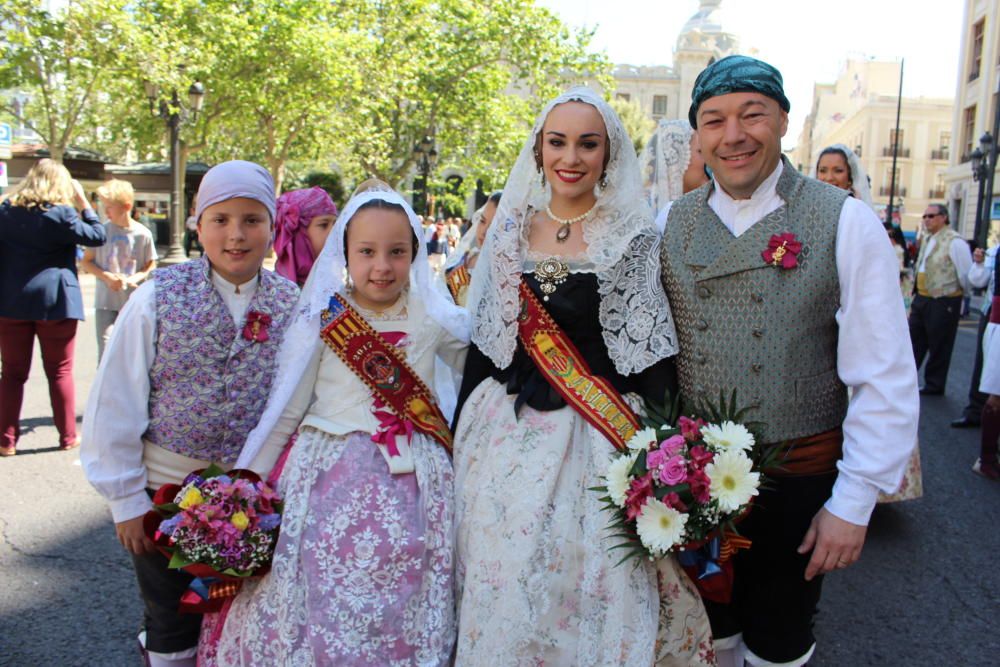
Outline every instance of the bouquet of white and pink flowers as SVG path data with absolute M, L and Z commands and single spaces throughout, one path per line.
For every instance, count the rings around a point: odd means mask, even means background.
M 153 500 L 156 509 L 147 513 L 144 522 L 147 535 L 170 560 L 168 567 L 184 570 L 197 577 L 193 590 L 199 596 L 182 599 L 182 609 L 208 612 L 238 590 L 238 585 L 219 585 L 266 573 L 269 568 L 281 521 L 282 502 L 277 493 L 250 470 L 235 470 L 227 473 L 213 465 L 207 469 L 190 473 L 181 484 L 166 484 L 155 493 Z
M 627 450 L 616 453 L 604 476 L 604 486 L 593 489 L 602 493 L 606 508 L 613 513 L 611 528 L 620 542 L 611 548 L 624 550 L 623 562 L 633 558 L 658 558 L 673 552 L 692 554 L 710 545 L 717 552 L 709 571 L 719 572 L 718 560 L 719 540 L 732 537 L 734 545 L 745 546 L 745 540 L 740 540 L 734 526 L 748 511 L 762 483 L 763 454 L 748 426 L 729 418 L 709 424 L 703 419 L 682 416 L 676 419 L 676 426 L 648 427 L 637 432 L 627 443 Z M 705 575 L 704 559 L 681 558 L 682 564 L 697 571 L 696 582 Z M 743 413 L 729 410 L 729 415 L 737 417 Z M 713 416 L 719 416 L 720 410 L 709 410 Z

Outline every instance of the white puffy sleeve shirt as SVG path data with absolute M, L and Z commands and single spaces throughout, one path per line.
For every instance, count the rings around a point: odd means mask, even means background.
M 898 487 L 918 435 L 919 396 L 906 316 L 899 295 L 898 262 L 883 226 L 870 207 L 850 196 L 845 202 L 839 220 L 835 250 L 840 290 L 840 307 L 835 315 L 839 326 L 837 358 L 838 376 L 852 391 L 843 427 L 843 456 L 837 465 L 839 474 L 825 508 L 839 518 L 858 525 L 867 525 L 879 492 L 893 493 Z M 716 183 L 709 205 L 736 238 L 783 203 L 775 188 L 783 166 L 779 166 L 748 200 L 734 200 Z M 657 217 L 664 227 L 669 210 L 669 205 Z
M 271 471 L 291 435 L 301 428 L 311 427 L 332 435 L 344 435 L 357 431 L 375 434 L 380 424 L 373 411 L 374 404 L 371 391 L 358 377 L 320 338 L 312 343 L 313 353 L 302 379 L 277 422 L 249 467 L 262 475 Z M 429 388 L 435 387 L 435 360 L 438 356 L 451 368 L 462 370 L 468 345 L 456 339 L 427 315 L 419 301 L 409 300 L 405 319 L 368 320 L 374 330 L 381 332 L 402 332 L 407 335 L 403 345 L 409 365 Z M 412 472 L 412 450 L 397 439 L 400 457 L 390 457 L 380 445 L 392 473 Z

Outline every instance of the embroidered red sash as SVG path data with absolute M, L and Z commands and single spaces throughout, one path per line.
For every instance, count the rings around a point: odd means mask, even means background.
M 618 450 L 625 450 L 627 441 L 641 428 L 641 422 L 621 396 L 605 379 L 593 374 L 577 348 L 544 308 L 523 279 L 520 286 L 520 312 L 518 318 L 519 337 L 526 351 L 549 384 L 589 423 L 605 435 Z
M 461 305 L 462 299 L 464 299 L 464 293 L 471 281 L 471 276 L 465 261 L 465 258 L 461 263 L 446 272 L 446 284 L 452 296 L 455 303 Z
M 371 390 L 397 417 L 410 422 L 419 431 L 435 439 L 451 454 L 452 438 L 447 421 L 437 405 L 430 390 L 408 364 L 400 350 L 387 342 L 340 294 L 330 298 L 328 310 L 322 313 L 323 319 L 333 319 L 321 329 L 321 339 Z

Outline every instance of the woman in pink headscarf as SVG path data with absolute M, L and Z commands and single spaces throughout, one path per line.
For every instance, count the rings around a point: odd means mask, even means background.
M 305 282 L 315 259 L 320 252 L 337 216 L 337 208 L 327 192 L 319 187 L 284 192 L 277 201 L 274 248 L 277 256 L 275 269 L 278 274 L 294 282 L 301 287 Z

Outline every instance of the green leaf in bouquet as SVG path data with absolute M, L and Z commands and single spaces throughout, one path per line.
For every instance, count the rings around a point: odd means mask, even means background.
M 179 569 L 185 567 L 194 563 L 194 562 L 184 557 L 181 553 L 180 549 L 175 549 L 168 564 L 168 569 Z
M 671 493 L 676 493 L 679 495 L 690 490 L 690 484 L 684 483 L 670 486 L 663 486 L 656 488 L 654 493 L 657 499 L 661 500 Z
M 629 476 L 643 477 L 648 471 L 646 464 L 647 450 L 641 450 L 638 455 L 636 460 L 629 472 Z
M 176 502 L 171 502 L 158 505 L 155 505 L 155 509 L 156 509 L 162 513 L 164 513 L 167 518 L 171 517 L 182 510 Z
M 204 479 L 209 479 L 227 474 L 226 471 L 214 463 L 212 463 L 199 475 Z

